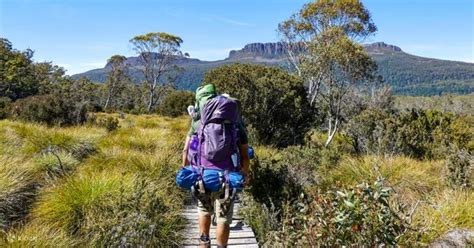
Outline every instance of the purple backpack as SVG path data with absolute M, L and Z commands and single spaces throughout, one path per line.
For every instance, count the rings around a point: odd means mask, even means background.
M 238 143 L 238 126 L 239 116 L 238 105 L 236 101 L 224 96 L 218 96 L 209 100 L 204 106 L 201 112 L 200 125 L 198 130 L 197 139 L 195 139 L 195 146 L 197 142 L 196 163 L 204 168 L 237 171 L 239 166 Z

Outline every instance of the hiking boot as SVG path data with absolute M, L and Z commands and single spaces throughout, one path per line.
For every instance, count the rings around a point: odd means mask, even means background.
M 210 248 L 211 246 L 211 241 L 209 236 L 202 234 L 200 238 L 200 242 L 199 247 Z

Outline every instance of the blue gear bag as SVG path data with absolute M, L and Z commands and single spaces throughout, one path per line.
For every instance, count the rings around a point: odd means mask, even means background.
M 176 181 L 177 185 L 185 189 L 190 190 L 192 186 L 194 186 L 196 183 L 199 176 L 196 170 L 194 169 L 190 166 L 188 166 L 181 168 L 178 172 L 176 177 Z

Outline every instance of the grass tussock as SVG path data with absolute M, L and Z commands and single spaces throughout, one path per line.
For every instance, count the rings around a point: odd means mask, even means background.
M 421 161 L 404 157 L 390 157 L 364 156 L 359 158 L 349 157 L 344 157 L 335 168 L 331 169 L 326 178 L 331 184 L 346 186 L 354 185 L 363 181 L 368 182 L 374 181 L 379 177 L 383 177 L 389 185 L 411 202 L 422 197 L 427 195 L 431 192 L 441 190 L 446 184 L 446 172 L 443 161 Z
M 98 114 L 97 118 L 118 118 L 119 122 L 117 129 L 111 132 L 102 127 L 88 126 L 60 128 L 50 128 L 40 125 L 5 120 L 0 122 L 0 147 L 15 147 L 10 150 L 2 150 L 1 156 L 15 160 L 9 164 L 18 163 L 17 169 L 13 166 L 0 167 L 0 206 L 7 199 L 6 195 L 10 192 L 17 192 L 30 182 L 40 185 L 36 191 L 28 190 L 29 207 L 24 215 L 28 214 L 27 222 L 4 231 L 0 237 L 9 246 L 33 246 L 40 247 L 63 246 L 178 246 L 180 239 L 180 231 L 184 226 L 184 221 L 180 214 L 184 194 L 174 184 L 174 174 L 178 167 L 183 141 L 190 121 L 185 118 L 165 118 L 151 115 L 145 116 L 128 116 L 124 119 L 116 114 Z M 0 216 L 1 223 L 6 223 L 5 217 Z M 10 212 L 15 213 L 19 210 L 11 208 Z M 1 213 L 7 212 L 0 208 Z
M 20 220 L 28 214 L 30 204 L 34 201 L 37 190 L 37 184 L 34 173 L 31 169 L 31 165 L 23 160 L 0 156 L 0 230 L 8 228 L 12 224 Z
M 125 187 L 126 180 L 116 175 L 104 173 L 92 176 L 76 177 L 69 178 L 62 184 L 50 188 L 45 190 L 40 197 L 39 201 L 33 211 L 32 215 L 39 221 L 48 226 L 73 234 L 80 232 L 85 225 L 86 227 L 88 221 L 97 221 L 89 218 L 90 215 L 97 211 L 103 211 L 109 204 L 113 204 L 113 200 L 119 193 L 119 189 Z
M 448 189 L 429 198 L 421 204 L 419 208 L 415 213 L 414 218 L 414 222 L 424 228 L 423 229 L 422 241 L 426 242 L 426 243 L 441 236 L 449 230 L 462 228 L 470 230 L 474 230 L 474 191 L 466 191 L 452 190 Z

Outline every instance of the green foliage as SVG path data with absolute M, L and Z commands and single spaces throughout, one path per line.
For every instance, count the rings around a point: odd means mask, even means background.
M 355 150 L 361 153 L 369 153 L 402 154 L 418 158 L 443 158 L 446 154 L 447 148 L 452 145 L 462 148 L 467 149 L 472 139 L 472 133 L 470 129 L 468 120 L 456 116 L 450 113 L 444 113 L 433 110 L 427 110 L 413 109 L 406 112 L 394 113 L 390 113 L 375 109 L 367 109 L 353 119 L 346 128 L 346 132 L 351 139 Z
M 126 57 L 119 55 L 115 55 L 108 59 L 108 64 L 111 68 L 108 74 L 108 77 L 105 85 L 106 93 L 106 98 L 104 108 L 104 110 L 113 104 L 112 103 L 116 101 L 116 97 L 126 89 L 126 86 L 129 81 L 128 74 L 128 66 L 126 63 Z
M 474 115 L 474 93 L 469 95 L 447 95 L 426 97 L 404 96 L 397 96 L 395 99 L 395 106 L 398 110 L 402 111 L 407 109 L 416 108 L 427 110 L 437 110 L 443 112 L 451 112 L 460 115 Z
M 119 128 L 119 120 L 116 118 L 110 116 L 104 119 L 100 119 L 97 121 L 97 125 L 104 128 L 109 132 L 112 132 Z
M 391 189 L 383 186 L 383 181 L 379 180 L 372 185 L 363 183 L 350 190 L 332 191 L 321 194 L 317 193 L 308 197 L 302 196 L 297 200 L 291 203 L 286 207 L 281 230 L 274 233 L 269 245 L 279 245 L 284 247 L 288 245 L 317 247 L 352 246 L 363 246 L 372 247 L 380 245 L 396 245 L 409 226 L 405 221 L 400 206 L 391 203 Z
M 227 93 L 239 100 L 241 104 L 241 112 L 245 122 L 250 126 L 257 131 L 257 140 L 263 144 L 270 144 L 276 146 L 285 146 L 293 144 L 301 143 L 312 122 L 313 118 L 312 110 L 309 106 L 305 89 L 302 82 L 297 78 L 280 69 L 258 65 L 242 64 L 236 64 L 232 65 L 226 65 L 206 73 L 204 83 L 213 83 L 221 93 Z
M 21 99 L 15 102 L 13 108 L 13 116 L 16 118 L 28 121 L 44 123 L 50 125 L 65 125 L 80 124 L 86 122 L 86 113 L 85 109 L 80 110 L 75 113 L 72 103 L 54 95 L 43 95 L 39 96 L 33 96 L 23 99 Z
M 29 49 L 25 51 L 18 51 L 13 48 L 11 43 L 7 39 L 1 38 L 0 43 L 0 97 L 7 97 L 14 100 L 36 94 L 38 92 L 39 86 L 38 82 L 35 80 L 35 76 L 33 70 L 34 65 L 32 59 L 33 51 Z
M 146 91 L 147 103 L 147 107 L 146 108 L 148 113 L 155 109 L 157 103 L 161 101 L 166 92 L 166 86 L 173 84 L 181 68 L 172 62 L 183 55 L 180 49 L 181 43 L 184 41 L 178 36 L 162 32 L 151 32 L 146 34 L 136 36 L 130 40 L 133 47 L 139 56 L 140 70 L 143 74 L 144 80 L 142 83 Z
M 180 233 L 175 230 L 183 228 L 185 223 L 183 218 L 179 212 L 174 212 L 159 196 L 160 189 L 156 185 L 150 184 L 144 179 L 137 182 L 131 194 L 127 195 L 122 193 L 118 201 L 118 205 L 106 214 L 103 222 L 94 223 L 92 229 L 94 235 L 92 244 L 96 246 L 109 246 L 132 247 L 140 246 L 147 247 L 155 246 L 165 247 L 178 246 L 180 238 Z
M 96 176 L 74 178 L 70 178 L 63 184 L 57 186 L 50 189 L 42 195 L 37 207 L 33 210 L 33 214 L 46 225 L 60 229 L 71 235 L 77 235 L 84 231 L 89 221 L 90 214 L 96 213 L 100 211 L 105 211 L 109 203 L 119 194 L 118 190 L 120 183 L 119 179 L 115 177 L 107 177 L 103 175 L 94 175 Z
M 158 108 L 158 113 L 165 116 L 176 117 L 182 115 L 187 114 L 187 107 L 194 104 L 195 97 L 193 92 L 187 91 L 182 91 L 176 90 L 167 94 L 167 95 L 159 105 Z
M 325 127 L 328 134 L 325 146 L 329 145 L 342 124 L 359 104 L 359 97 L 355 93 L 368 83 L 373 84 L 380 81 L 376 73 L 377 66 L 361 45 L 356 42 L 357 39 L 362 39 L 376 32 L 376 27 L 372 20 L 369 12 L 360 0 L 341 0 L 337 1 L 319 0 L 304 5 L 300 11 L 287 20 L 279 24 L 279 31 L 285 41 L 291 64 L 307 86 L 311 105 L 325 108 Z
M 459 188 L 464 189 L 470 188 L 472 183 L 472 176 L 471 178 L 473 167 L 473 161 L 472 155 L 465 150 L 459 150 L 453 149 L 447 157 L 446 161 L 446 165 L 448 169 L 448 180 L 451 186 L 455 188 Z
M 10 98 L 6 97 L 0 97 L 0 120 L 6 118 L 10 115 L 11 107 L 11 102 Z

